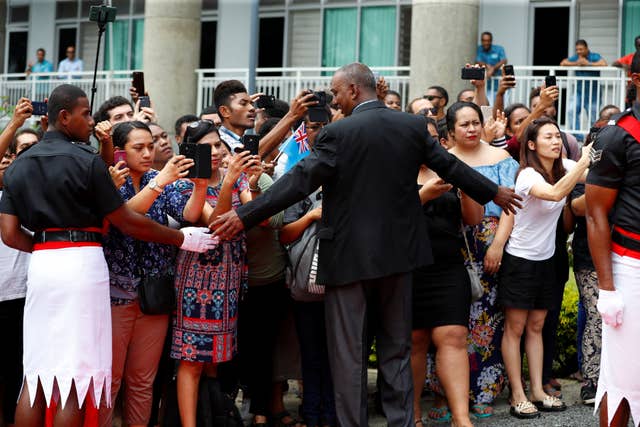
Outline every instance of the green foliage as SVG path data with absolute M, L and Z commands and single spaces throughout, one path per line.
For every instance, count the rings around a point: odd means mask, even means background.
M 557 339 L 556 346 L 557 352 L 553 366 L 554 373 L 558 376 L 565 376 L 574 372 L 577 370 L 577 344 L 576 340 L 577 334 L 577 320 L 579 293 L 574 278 L 573 272 L 571 269 L 568 283 L 566 283 L 557 333 Z

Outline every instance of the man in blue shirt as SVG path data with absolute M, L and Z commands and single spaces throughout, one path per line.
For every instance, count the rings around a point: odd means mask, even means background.
M 573 130 L 579 130 L 581 127 L 581 113 L 584 107 L 588 112 L 588 120 L 589 126 L 598 118 L 597 114 L 599 106 L 598 81 L 591 78 L 600 76 L 600 71 L 577 70 L 574 74 L 579 77 L 587 77 L 583 80 L 576 80 L 575 94 L 569 107 L 569 117 L 573 124 Z M 585 40 L 581 39 L 577 41 L 575 46 L 576 52 L 573 56 L 564 59 L 559 65 L 563 66 L 598 67 L 607 66 L 607 63 L 601 55 L 590 51 Z M 582 136 L 581 134 L 576 137 L 581 140 Z
M 31 62 L 28 63 L 25 73 L 29 76 L 33 73 L 50 73 L 54 71 L 53 64 L 45 59 L 46 52 L 43 48 L 39 48 L 36 53 L 37 60 L 35 64 Z M 35 92 L 37 93 L 31 95 L 32 99 L 37 100 L 44 100 L 44 98 L 50 91 L 47 84 L 42 83 L 35 86 Z M 50 76 L 36 76 L 35 80 L 49 80 Z
M 501 46 L 492 44 L 492 39 L 493 37 L 491 32 L 486 31 L 481 34 L 481 43 L 477 48 L 475 63 L 485 66 L 486 70 L 485 80 L 487 80 L 486 88 L 487 94 L 492 103 L 498 87 L 499 79 L 492 79 L 493 75 L 497 77 L 501 75 L 501 67 L 508 62 L 506 56 L 503 46 Z

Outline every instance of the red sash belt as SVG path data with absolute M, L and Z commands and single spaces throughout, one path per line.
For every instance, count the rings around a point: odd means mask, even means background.
M 612 236 L 611 250 L 618 255 L 631 257 L 636 259 L 640 259 L 640 234 L 634 233 L 623 229 L 617 226 L 614 226 Z

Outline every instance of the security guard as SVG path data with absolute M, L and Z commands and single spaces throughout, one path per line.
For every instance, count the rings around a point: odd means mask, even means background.
M 27 252 L 33 252 L 29 265 L 24 322 L 24 385 L 16 413 L 17 425 L 43 425 L 44 409 L 53 397 L 60 400 L 56 424 L 74 427 L 82 424 L 85 397 L 89 394 L 95 406 L 99 406 L 104 388 L 105 404 L 109 405 L 111 378 L 111 327 L 108 272 L 101 245 L 101 231 L 104 219 L 137 239 L 175 245 L 188 250 L 202 252 L 215 246 L 216 240 L 202 228 L 191 227 L 179 231 L 170 229 L 132 211 L 126 207 L 113 184 L 106 165 L 87 144 L 94 125 L 86 93 L 73 85 L 61 85 L 52 92 L 48 102 L 49 131 L 42 141 L 21 154 L 4 173 L 4 189 L 0 203 L 0 229 L 3 241 L 9 246 Z M 33 238 L 22 226 L 34 231 Z
M 586 192 L 588 239 L 599 282 L 599 295 L 597 307 L 603 319 L 601 365 L 595 404 L 596 410 L 601 402 L 600 426 L 627 426 L 630 412 L 636 422 L 640 419 L 640 338 L 640 285 L 640 96 L 632 108 L 617 116 L 600 132 L 594 145 L 594 157 L 587 180 Z M 632 83 L 640 89 L 640 53 L 635 53 L 631 67 Z

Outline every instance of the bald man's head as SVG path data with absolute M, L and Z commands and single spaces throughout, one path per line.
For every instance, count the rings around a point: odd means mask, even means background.
M 348 117 L 357 105 L 365 101 L 376 99 L 376 83 L 374 75 L 366 65 L 359 63 L 354 63 L 343 66 L 335 72 L 331 82 L 331 91 L 334 96 L 334 104 L 337 104 L 344 115 Z

